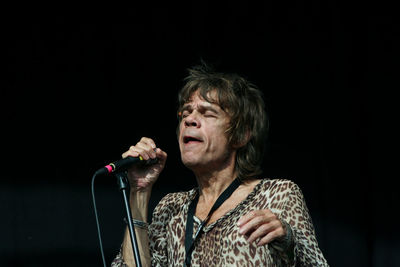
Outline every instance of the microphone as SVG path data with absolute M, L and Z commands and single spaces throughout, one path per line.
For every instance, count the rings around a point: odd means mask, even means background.
M 125 171 L 133 165 L 140 164 L 147 165 L 151 165 L 157 162 L 159 160 L 156 158 L 154 159 L 144 160 L 141 156 L 137 157 L 131 157 L 129 156 L 125 158 L 118 160 L 103 167 L 96 171 L 96 175 L 111 174 L 109 173 Z

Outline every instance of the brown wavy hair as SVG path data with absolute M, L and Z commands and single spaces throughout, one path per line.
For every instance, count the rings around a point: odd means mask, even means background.
M 178 118 L 181 120 L 180 116 L 183 105 L 191 100 L 190 98 L 194 92 L 199 91 L 200 96 L 205 100 L 213 104 L 217 104 L 230 115 L 230 121 L 229 126 L 226 131 L 229 142 L 232 146 L 238 146 L 235 164 L 235 169 L 238 173 L 239 178 L 243 180 L 251 178 L 255 178 L 262 172 L 261 165 L 264 152 L 269 124 L 262 93 L 256 86 L 237 74 L 218 73 L 204 63 L 189 69 L 189 75 L 184 79 L 185 83 L 178 96 Z M 210 97 L 212 91 L 215 91 L 216 99 Z

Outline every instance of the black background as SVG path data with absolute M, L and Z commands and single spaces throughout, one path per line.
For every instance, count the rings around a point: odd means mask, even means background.
M 395 175 L 388 170 L 390 151 L 395 151 L 390 137 L 398 120 L 394 114 L 395 97 L 390 94 L 398 88 L 395 77 L 398 71 L 399 47 L 399 25 L 395 20 L 395 10 L 390 5 L 332 1 L 295 1 L 278 3 L 250 4 L 231 2 L 227 5 L 202 2 L 177 4 L 149 2 L 130 6 L 75 6 L 69 5 L 15 6 L 3 8 L 2 31 L 4 77 L 1 81 L 1 131 L 2 171 L 0 183 L 0 266 L 100 266 L 101 261 L 90 192 L 91 177 L 96 169 L 116 159 L 142 136 L 151 137 L 169 156 L 165 170 L 154 188 L 152 208 L 166 192 L 186 190 L 195 185 L 194 177 L 181 163 L 175 134 L 176 120 L 176 96 L 189 67 L 203 59 L 213 64 L 217 70 L 239 73 L 260 87 L 264 93 L 271 119 L 268 153 L 264 161 L 264 177 L 293 179 L 302 189 L 314 221 L 320 247 L 331 266 L 400 266 L 398 224 L 395 220 L 399 201 Z M 114 177 L 99 177 L 96 182 L 96 193 L 107 259 L 109 263 L 117 252 L 122 239 L 124 214 L 121 197 Z

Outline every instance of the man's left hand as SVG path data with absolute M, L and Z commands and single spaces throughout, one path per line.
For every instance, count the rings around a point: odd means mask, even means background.
M 278 238 L 284 237 L 286 234 L 286 229 L 285 225 L 281 222 L 277 216 L 268 209 L 258 210 L 252 211 L 245 215 L 239 220 L 237 224 L 239 227 L 239 234 L 244 235 L 249 243 L 256 241 L 258 246 L 262 246 L 269 243 L 274 240 Z

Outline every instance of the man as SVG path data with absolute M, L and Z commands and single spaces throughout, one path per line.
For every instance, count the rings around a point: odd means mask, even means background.
M 141 257 L 143 266 L 296 266 L 328 266 L 316 242 L 313 226 L 302 194 L 297 185 L 288 180 L 260 179 L 262 156 L 267 129 L 267 119 L 260 91 L 246 80 L 234 74 L 215 73 L 203 65 L 191 69 L 185 85 L 179 93 L 179 124 L 177 132 L 182 161 L 195 175 L 198 187 L 188 192 L 172 193 L 164 197 L 154 210 L 152 222 L 147 229 L 146 224 L 148 205 L 152 187 L 163 169 L 167 156 L 150 138 L 143 138 L 122 155 L 150 159 L 158 158 L 158 162 L 151 166 L 131 168 L 128 173 L 131 186 L 131 205 Z M 111 266 L 135 266 L 129 237 L 126 233 L 121 251 Z

